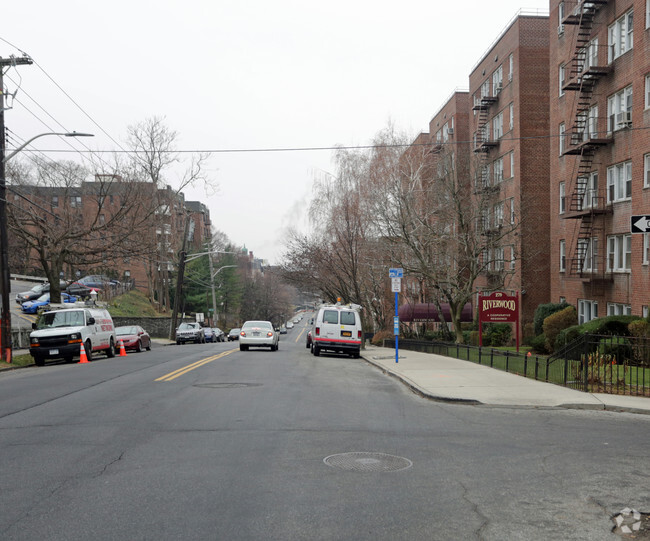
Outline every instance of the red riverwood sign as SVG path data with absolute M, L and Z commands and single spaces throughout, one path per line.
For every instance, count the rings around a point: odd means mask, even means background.
M 502 292 L 494 292 L 488 295 L 480 295 L 478 311 L 479 313 L 479 337 L 481 347 L 482 345 L 482 323 L 515 323 L 516 329 L 516 333 L 517 351 L 519 348 L 519 295 L 508 295 Z

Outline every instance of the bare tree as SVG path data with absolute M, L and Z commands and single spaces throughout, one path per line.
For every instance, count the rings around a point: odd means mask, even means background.
M 92 182 L 89 171 L 74 162 L 51 162 L 34 158 L 32 166 L 8 164 L 9 191 L 14 195 L 12 204 L 8 206 L 8 223 L 11 233 L 36 256 L 36 261 L 31 262 L 33 268 L 41 268 L 50 283 L 51 302 L 60 302 L 60 276 L 66 263 L 73 266 L 115 263 L 118 257 L 135 257 L 147 254 L 151 247 L 142 243 L 141 238 L 155 210 L 152 200 L 152 185 L 140 182 L 126 182 L 118 173 L 98 174 Z

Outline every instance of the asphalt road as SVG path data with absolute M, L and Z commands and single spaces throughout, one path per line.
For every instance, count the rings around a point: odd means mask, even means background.
M 0 540 L 202 539 L 219 540 L 317 540 L 616 539 L 611 516 L 627 506 L 650 512 L 650 417 L 609 412 L 491 408 L 431 402 L 416 395 L 363 360 L 323 355 L 315 359 L 305 347 L 303 322 L 281 339 L 279 352 L 265 350 L 239 351 L 234 343 L 158 347 L 152 351 L 82 364 L 59 364 L 0 373 Z

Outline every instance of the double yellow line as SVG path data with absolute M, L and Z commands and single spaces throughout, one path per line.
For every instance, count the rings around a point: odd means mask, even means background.
M 156 379 L 155 381 L 163 381 L 168 382 L 193 370 L 211 362 L 220 358 L 222 358 L 238 350 L 233 348 L 232 350 L 226 351 L 217 355 L 203 359 L 202 359 L 168 374 Z

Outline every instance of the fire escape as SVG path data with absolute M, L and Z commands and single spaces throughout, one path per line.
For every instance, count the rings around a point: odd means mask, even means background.
M 562 155 L 573 155 L 578 157 L 577 173 L 571 185 L 567 187 L 568 207 L 562 218 L 579 220 L 577 236 L 571 246 L 568 269 L 569 276 L 577 277 L 588 283 L 605 279 L 605 259 L 598 255 L 598 240 L 602 239 L 604 230 L 604 216 L 609 210 L 602 190 L 593 184 L 593 169 L 594 159 L 598 150 L 611 142 L 611 138 L 602 137 L 605 132 L 599 133 L 596 127 L 598 119 L 593 115 L 594 109 L 593 94 L 599 80 L 611 72 L 611 66 L 600 66 L 598 60 L 601 56 L 593 41 L 592 30 L 596 14 L 602 5 L 606 4 L 607 0 L 579 1 L 573 12 L 561 22 L 565 25 L 573 25 L 577 26 L 575 48 L 570 67 L 568 82 L 562 86 L 563 90 L 576 92 L 576 108 L 572 126 L 569 133 L 569 145 Z
M 480 194 L 489 207 L 495 200 L 500 191 L 496 179 L 491 180 L 489 161 L 489 154 L 492 149 L 498 146 L 499 142 L 490 128 L 490 110 L 492 105 L 498 102 L 498 97 L 501 89 L 500 85 L 492 90 L 489 82 L 485 82 L 479 91 L 480 97 L 475 96 L 473 110 L 478 115 L 477 128 L 474 137 L 474 152 L 477 156 L 477 169 L 478 173 L 474 189 L 476 194 Z M 492 271 L 487 274 L 488 287 L 498 287 L 502 279 L 502 272 Z M 488 214 L 485 218 L 488 223 L 482 223 L 483 233 L 490 238 L 494 232 L 491 228 Z

